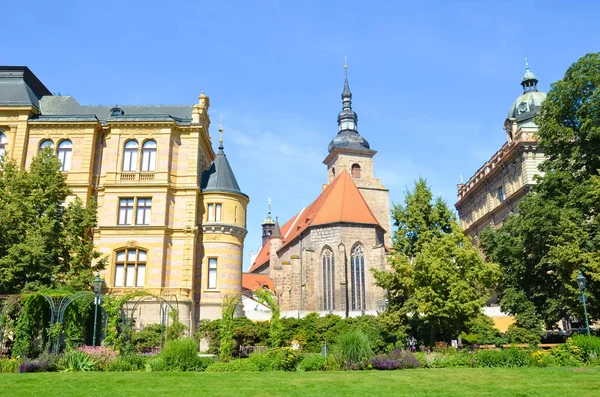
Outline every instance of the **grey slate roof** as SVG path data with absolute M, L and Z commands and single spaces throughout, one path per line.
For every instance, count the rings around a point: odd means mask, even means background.
M 44 116 L 62 116 L 85 115 L 94 115 L 98 120 L 107 121 L 152 121 L 173 120 L 180 124 L 188 124 L 191 122 L 193 105 L 158 105 L 136 106 L 121 105 L 107 106 L 81 106 L 72 96 L 45 96 L 40 101 L 40 107 L 42 115 L 40 119 Z M 110 115 L 113 108 L 118 108 L 123 111 L 123 115 L 115 116 Z
M 27 67 L 19 66 L 0 66 L 0 106 L 33 106 L 39 109 L 39 101 L 43 96 L 52 94 L 37 78 Z
M 230 165 L 224 152 L 222 144 L 221 144 L 212 165 L 210 169 L 203 172 L 201 188 L 203 192 L 221 192 L 234 193 L 249 197 L 241 191 Z

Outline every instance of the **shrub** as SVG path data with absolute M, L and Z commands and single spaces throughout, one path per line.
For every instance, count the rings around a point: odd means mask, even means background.
M 255 352 L 257 353 L 251 353 L 248 358 L 251 361 L 255 364 L 260 372 L 271 371 L 276 369 L 274 363 L 273 365 L 274 360 L 272 356 L 267 352 L 261 353 Z
M 108 347 L 102 346 L 98 346 L 94 347 L 90 346 L 82 346 L 77 349 L 85 353 L 89 356 L 96 361 L 96 365 L 98 370 L 104 371 L 108 371 L 110 364 L 113 360 L 117 358 L 118 352 Z
M 92 371 L 96 369 L 97 363 L 94 359 L 84 352 L 77 350 L 69 350 L 65 351 L 63 355 L 59 361 L 59 366 L 66 371 Z
M 550 355 L 553 365 L 570 367 L 574 367 L 583 365 L 583 359 L 581 350 L 578 347 L 574 346 L 571 347 L 569 344 L 562 344 L 554 347 L 550 351 Z
M 557 364 L 554 358 L 548 350 L 538 350 L 532 352 L 531 355 L 533 365 L 540 367 L 546 367 L 551 366 Z
M 526 343 L 536 347 L 539 343 L 541 338 L 541 331 L 536 328 L 528 328 L 520 327 L 515 324 L 511 324 L 508 329 L 506 335 L 508 339 L 509 343 L 517 344 Z
M 277 370 L 291 371 L 295 371 L 301 357 L 299 356 L 298 352 L 290 348 L 278 348 L 269 350 L 267 354 L 272 359 L 271 365 L 272 369 Z
M 576 347 L 580 350 L 581 354 L 579 354 L 580 359 L 585 362 L 592 365 L 600 365 L 600 337 L 595 336 L 579 335 L 574 335 L 573 337 L 568 339 L 567 344 L 572 351 Z
M 216 362 L 210 365 L 206 368 L 206 372 L 258 372 L 259 370 L 258 366 L 249 359 L 236 359 L 229 362 Z
M 167 342 L 159 355 L 165 362 L 167 370 L 186 371 L 192 371 L 199 370 L 199 366 L 202 362 L 198 356 L 198 345 L 193 339 L 187 338 L 177 340 L 172 340 Z
M 344 365 L 344 361 L 342 357 L 339 353 L 335 353 L 328 354 L 325 361 L 324 366 L 326 371 L 340 371 Z
M 19 372 L 19 360 L 15 358 L 7 358 L 5 359 L 0 359 L 0 373 L 14 373 Z
M 513 348 L 508 349 L 496 350 L 479 350 L 475 357 L 477 366 L 482 367 L 525 367 L 535 365 L 529 351 Z
M 131 342 L 135 349 L 139 353 L 145 353 L 154 351 L 160 347 L 161 341 L 161 337 L 166 337 L 166 332 L 165 327 L 160 324 L 148 324 L 140 331 L 132 333 L 131 338 Z
M 325 370 L 326 357 L 320 354 L 306 354 L 299 363 L 297 367 L 298 371 L 321 371 Z
M 404 350 L 396 349 L 390 353 L 379 355 L 369 361 L 372 367 L 372 368 L 380 370 L 389 370 L 400 369 L 417 368 L 421 366 L 420 362 L 415 357 L 411 352 Z
M 508 342 L 506 338 L 503 337 L 499 330 L 495 328 L 493 320 L 487 316 L 482 314 L 472 319 L 465 324 L 469 332 L 467 333 L 463 331 L 461 335 L 464 342 L 469 345 L 479 344 L 480 345 L 493 345 L 500 346 Z
M 147 356 L 129 355 L 125 355 L 123 356 L 119 356 L 115 359 L 111 361 L 108 367 L 109 371 L 123 372 L 132 371 L 139 371 L 145 369 L 145 365 L 148 358 Z
M 339 337 L 337 343 L 336 348 L 341 355 L 344 361 L 359 363 L 369 359 L 373 356 L 372 346 L 369 337 L 360 329 L 355 329 L 344 334 Z
M 166 371 L 167 367 L 164 359 L 160 357 L 154 357 L 147 360 L 145 366 L 146 372 L 151 372 Z

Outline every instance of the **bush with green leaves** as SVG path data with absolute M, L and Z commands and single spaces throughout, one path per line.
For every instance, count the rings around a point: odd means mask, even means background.
M 174 371 L 201 371 L 206 368 L 207 360 L 204 360 L 198 356 L 198 345 L 195 340 L 188 338 L 168 341 L 163 348 L 159 355 L 159 357 L 163 359 L 167 370 Z
M 374 355 L 372 348 L 372 343 L 368 336 L 359 328 L 357 328 L 339 336 L 335 345 L 335 349 L 342 357 L 345 362 L 360 363 L 373 357 Z
M 66 350 L 63 354 L 59 361 L 59 368 L 67 372 L 74 371 L 93 371 L 97 369 L 97 361 L 90 356 L 84 352 L 79 350 Z
M 237 359 L 227 362 L 216 362 L 208 366 L 205 371 L 208 372 L 258 372 L 259 370 L 258 366 L 253 362 L 249 359 Z
M 595 336 L 581 335 L 575 335 L 567 341 L 568 346 L 572 349 L 576 347 L 580 350 L 581 354 L 579 355 L 581 360 L 591 365 L 595 365 L 596 366 L 600 365 L 600 337 Z
M 131 338 L 131 342 L 134 348 L 137 353 L 145 353 L 153 351 L 159 348 L 161 344 L 161 338 L 166 338 L 166 328 L 160 324 L 150 324 L 145 326 L 142 330 L 132 333 Z
M 267 352 L 254 352 L 249 355 L 248 359 L 254 363 L 257 367 L 260 372 L 263 372 L 275 370 L 274 359 L 272 355 Z
M 123 372 L 134 371 L 140 371 L 145 369 L 145 365 L 148 358 L 147 356 L 139 355 L 120 355 L 115 359 L 110 362 L 109 367 L 109 371 Z
M 20 360 L 16 358 L 2 358 L 4 359 L 0 359 L 0 373 L 14 373 L 19 372 L 19 368 Z
M 440 353 L 436 351 L 429 353 L 424 351 L 413 353 L 423 368 L 457 368 L 474 367 L 477 365 L 476 352 L 473 350 L 464 350 L 448 349 Z
M 494 368 L 503 367 L 524 367 L 533 366 L 534 364 L 530 351 L 516 348 L 508 348 L 510 349 L 490 350 L 479 350 L 475 357 L 477 367 L 490 367 Z
M 155 372 L 166 371 L 167 367 L 164 359 L 160 357 L 154 357 L 147 360 L 145 366 L 146 372 Z
M 301 358 L 298 351 L 294 350 L 290 348 L 278 348 L 269 350 L 267 354 L 268 354 L 272 361 L 271 365 L 273 370 L 295 371 L 298 364 Z
M 490 345 L 501 346 L 504 344 L 508 343 L 507 338 L 503 336 L 499 330 L 495 328 L 493 320 L 489 317 L 483 314 L 482 314 L 467 322 L 466 325 L 468 332 L 463 331 L 461 335 L 463 342 L 469 345 Z
M 297 368 L 298 371 L 321 371 L 325 370 L 326 357 L 320 354 L 310 353 L 304 355 L 298 365 Z

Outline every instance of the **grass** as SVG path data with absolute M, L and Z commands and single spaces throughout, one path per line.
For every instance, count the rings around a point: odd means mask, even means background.
M 572 396 L 598 396 L 600 388 L 600 368 L 530 368 L 500 369 L 477 368 L 473 369 L 440 369 L 391 371 L 331 372 L 304 372 L 230 373 L 186 373 L 168 372 L 162 373 L 128 372 L 51 373 L 15 374 L 0 374 L 0 396 L 14 397 L 25 396 L 51 397 L 84 396 L 185 396 L 194 395 L 227 396 L 237 395 L 245 397 L 256 396 L 377 396 Z

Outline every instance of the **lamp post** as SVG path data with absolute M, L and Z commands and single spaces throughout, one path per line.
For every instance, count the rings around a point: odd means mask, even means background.
M 580 300 L 582 301 L 584 309 L 585 320 L 586 324 L 587 335 L 589 336 L 590 335 L 590 331 L 587 311 L 586 302 L 585 290 L 586 288 L 586 279 L 580 270 L 576 280 L 579 288 L 581 292 L 581 295 Z
M 100 294 L 104 281 L 98 273 L 93 280 L 93 285 L 95 296 L 94 298 L 95 302 L 94 326 L 93 331 L 93 347 L 97 346 L 96 345 L 97 322 L 98 308 L 100 298 Z

